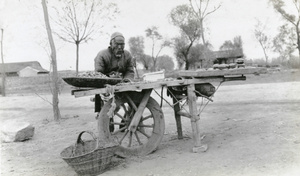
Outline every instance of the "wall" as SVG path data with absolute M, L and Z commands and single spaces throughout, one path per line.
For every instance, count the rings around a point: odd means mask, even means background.
M 37 71 L 36 70 L 29 67 L 27 67 L 19 71 L 19 76 L 22 77 L 28 77 L 37 76 Z

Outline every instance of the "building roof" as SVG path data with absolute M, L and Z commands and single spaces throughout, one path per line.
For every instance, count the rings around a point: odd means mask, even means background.
M 41 72 L 49 72 L 43 68 L 42 67 L 38 61 L 29 61 L 27 62 L 20 62 L 10 63 L 0 64 L 0 74 L 3 70 L 3 65 L 5 68 L 5 72 L 8 73 L 16 73 L 23 69 L 27 67 L 30 67 L 35 69 Z
M 241 58 L 245 55 L 243 55 L 243 50 L 241 49 L 237 49 L 233 50 L 229 50 L 215 51 L 214 54 L 215 59 L 221 59 L 236 58 Z
M 39 70 L 34 68 L 30 66 L 28 66 L 24 68 L 19 71 L 20 72 L 22 72 L 24 70 L 29 70 L 27 69 L 35 71 L 37 73 L 50 73 L 46 70 Z

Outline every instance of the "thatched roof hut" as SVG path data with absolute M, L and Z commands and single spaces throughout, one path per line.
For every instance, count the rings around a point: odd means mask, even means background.
M 244 56 L 243 51 L 242 49 L 236 49 L 234 50 L 226 50 L 216 51 L 215 50 L 214 55 L 216 59 L 225 58 L 242 58 Z
M 213 62 L 221 64 L 222 63 L 228 64 L 230 63 L 234 63 L 236 59 L 241 58 L 245 57 L 244 56 L 243 51 L 242 49 L 237 49 L 233 50 L 227 50 L 215 51 L 214 54 L 215 61 Z

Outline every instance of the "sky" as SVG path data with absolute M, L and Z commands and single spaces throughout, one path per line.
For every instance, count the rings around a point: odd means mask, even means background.
M 254 35 L 254 27 L 257 19 L 266 24 L 266 32 L 271 36 L 276 35 L 277 29 L 284 22 L 281 18 L 268 3 L 268 0 L 211 0 L 212 3 L 210 8 L 221 3 L 221 8 L 208 16 L 205 23 L 208 30 L 205 36 L 213 46 L 213 49 L 217 51 L 222 44 L 227 40 L 233 40 L 234 37 L 241 36 L 243 43 L 244 53 L 247 59 L 255 59 L 265 57 L 262 50 Z M 189 0 L 106 0 L 106 2 L 113 2 L 117 4 L 120 12 L 115 21 L 111 21 L 107 26 L 115 26 L 106 28 L 104 34 L 93 40 L 80 45 L 80 52 L 79 71 L 94 70 L 94 59 L 98 52 L 104 48 L 108 47 L 110 34 L 117 31 L 122 32 L 126 39 L 137 36 L 145 36 L 145 30 L 152 26 L 157 26 L 160 34 L 165 38 L 170 39 L 179 35 L 179 30 L 169 22 L 168 15 L 175 6 L 189 3 Z M 39 61 L 44 69 L 50 70 L 50 58 L 44 43 L 47 41 L 43 18 L 42 8 L 40 0 L 0 0 L 0 27 L 4 30 L 3 41 L 3 47 L 4 61 L 7 63 L 12 62 L 35 61 Z M 75 44 L 67 43 L 55 38 L 57 53 L 58 70 L 75 70 L 76 60 L 75 49 Z M 145 39 L 145 53 L 151 56 L 151 42 Z M 161 54 L 166 54 L 174 58 L 173 48 L 164 48 Z M 127 43 L 124 48 L 129 50 Z

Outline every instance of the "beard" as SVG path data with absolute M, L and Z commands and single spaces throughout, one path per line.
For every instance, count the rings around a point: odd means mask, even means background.
M 114 55 L 118 58 L 122 57 L 122 56 L 124 52 L 124 50 L 122 49 L 118 49 L 117 48 L 113 49 L 113 51 Z

